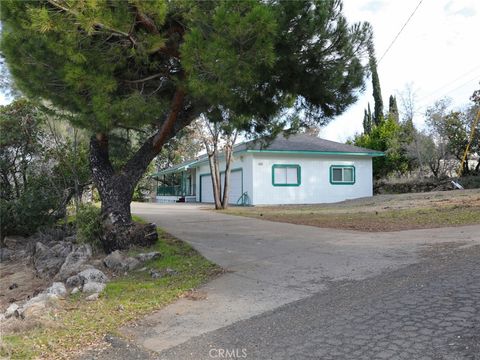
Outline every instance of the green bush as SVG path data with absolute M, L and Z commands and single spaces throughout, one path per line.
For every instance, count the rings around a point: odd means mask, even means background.
M 79 207 L 78 213 L 76 214 L 77 232 L 77 241 L 80 243 L 88 243 L 95 247 L 100 247 L 102 233 L 103 231 L 101 219 L 101 212 L 100 208 L 90 204 L 84 204 Z

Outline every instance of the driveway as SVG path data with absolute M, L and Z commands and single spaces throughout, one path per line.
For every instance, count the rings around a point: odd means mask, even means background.
M 205 256 L 225 268 L 228 272 L 199 289 L 207 295 L 206 299 L 197 301 L 182 299 L 140 321 L 137 326 L 123 329 L 123 333 L 145 348 L 163 354 L 168 358 L 185 359 L 186 355 L 182 352 L 176 357 L 177 349 L 188 349 L 192 359 L 211 358 L 203 346 L 192 346 L 197 336 L 221 333 L 226 326 L 240 326 L 246 322 L 238 322 L 264 313 L 268 314 L 281 306 L 295 306 L 337 290 L 341 284 L 356 284 L 403 269 L 411 269 L 414 264 L 424 262 L 425 254 L 439 246 L 469 247 L 480 243 L 480 226 L 407 231 L 387 233 L 364 233 L 271 222 L 226 215 L 202 209 L 199 205 L 179 204 L 169 205 L 147 204 L 133 204 L 132 212 L 156 224 L 175 236 L 190 243 Z M 268 333 L 257 333 L 259 344 L 275 331 L 262 329 Z M 321 312 L 319 307 L 316 321 L 322 321 Z M 277 358 L 292 358 L 286 354 Z M 359 294 L 359 300 L 367 294 Z M 248 334 L 248 326 L 243 332 Z M 184 343 L 180 348 L 174 347 Z M 313 325 L 305 323 L 306 327 Z

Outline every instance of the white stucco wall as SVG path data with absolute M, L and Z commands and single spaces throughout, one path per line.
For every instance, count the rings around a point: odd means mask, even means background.
M 373 192 L 372 177 L 372 162 L 370 157 L 357 157 L 297 155 L 279 154 L 265 154 L 255 153 L 253 159 L 252 176 L 253 174 L 252 205 L 328 203 L 342 201 L 348 199 L 371 196 Z M 301 186 L 272 186 L 272 168 L 273 164 L 298 164 L 301 168 Z M 355 183 L 351 185 L 336 185 L 330 183 L 330 165 L 353 165 L 355 169 Z
M 371 196 L 373 192 L 372 173 L 372 158 L 363 156 L 329 156 L 286 154 L 249 153 L 236 156 L 233 164 L 232 169 L 242 168 L 243 174 L 243 192 L 247 192 L 252 205 L 297 204 L 328 203 L 342 201 L 348 199 Z M 272 186 L 272 168 L 273 164 L 298 164 L 301 168 L 301 186 Z M 330 165 L 353 165 L 355 169 L 355 183 L 351 185 L 336 185 L 330 183 Z M 198 167 L 196 173 L 196 191 L 197 201 L 200 201 L 200 174 L 210 174 L 209 164 L 205 162 Z M 225 163 L 221 161 L 219 166 L 222 171 L 225 167 Z

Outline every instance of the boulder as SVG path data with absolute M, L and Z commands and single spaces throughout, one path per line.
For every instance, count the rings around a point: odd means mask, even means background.
M 56 295 L 47 293 L 43 292 L 27 301 L 21 308 L 17 310 L 21 317 L 30 317 L 43 315 L 47 307 L 54 305 L 58 302 L 58 298 Z
M 12 250 L 5 248 L 0 248 L 0 262 L 8 261 L 11 260 L 14 253 Z
M 77 275 L 76 275 L 69 277 L 66 281 L 66 285 L 69 287 L 76 287 L 82 285 L 82 279 Z
M 89 282 L 87 282 L 83 285 L 82 292 L 87 293 L 99 293 L 103 291 L 106 285 L 104 284 L 106 283 L 102 283 L 91 281 Z
M 66 256 L 65 260 L 57 274 L 54 279 L 64 281 L 69 277 L 83 270 L 84 270 L 85 264 L 92 256 L 92 249 L 91 245 L 87 244 L 83 244 L 76 247 Z
M 135 258 L 131 257 L 125 257 L 120 251 L 116 250 L 104 258 L 103 262 L 106 267 L 116 272 L 123 272 L 132 270 L 136 268 L 140 265 L 140 261 Z
M 64 298 L 67 294 L 67 291 L 65 285 L 61 282 L 54 282 L 45 292 L 48 294 L 56 295 L 56 296 Z
M 18 311 L 19 307 L 17 304 L 13 303 L 7 308 L 7 309 L 5 313 L 4 312 L 4 317 L 7 319 L 15 315 L 16 316 L 18 316 Z
M 150 252 L 148 253 L 141 253 L 136 256 L 136 259 L 140 261 L 140 262 L 144 262 L 157 259 L 161 257 L 161 253 L 159 252 Z
M 52 243 L 52 246 L 47 246 L 40 242 L 36 242 L 33 257 L 33 263 L 38 275 L 44 278 L 48 277 L 52 277 L 59 271 L 67 256 L 71 252 L 72 248 L 72 244 L 67 242 L 60 242 Z
M 99 293 L 94 293 L 90 295 L 85 298 L 88 301 L 94 301 L 98 300 L 99 296 Z
M 73 295 L 79 292 L 81 290 L 77 287 L 74 287 L 71 292 L 71 295 Z
M 84 284 L 90 282 L 106 283 L 108 280 L 107 276 L 101 271 L 97 269 L 93 268 L 91 269 L 87 269 L 79 273 L 78 275 L 80 278 L 82 284 Z
M 17 249 L 24 246 L 27 242 L 27 239 L 24 237 L 16 235 L 12 236 L 6 236 L 4 239 L 4 243 L 7 249 Z

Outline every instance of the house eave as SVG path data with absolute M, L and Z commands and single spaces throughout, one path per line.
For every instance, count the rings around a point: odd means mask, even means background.
M 233 153 L 236 155 L 247 153 L 258 153 L 285 154 L 310 155 L 314 156 L 316 155 L 345 156 L 368 157 L 376 157 L 385 156 L 384 152 L 352 152 L 330 151 L 317 151 L 309 150 L 311 151 L 301 150 L 258 150 L 249 149 L 245 150 L 241 150 Z M 190 168 L 195 168 L 200 165 L 208 162 L 208 158 L 204 158 L 202 159 L 196 160 L 184 166 L 178 168 L 170 169 L 166 169 L 151 175 L 152 177 L 174 173 L 182 172 Z

